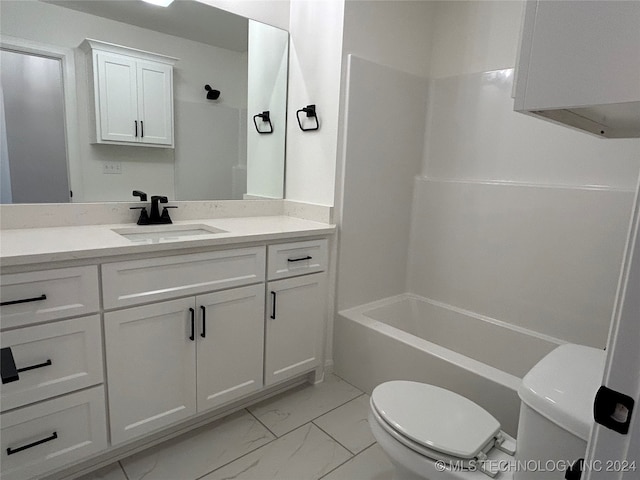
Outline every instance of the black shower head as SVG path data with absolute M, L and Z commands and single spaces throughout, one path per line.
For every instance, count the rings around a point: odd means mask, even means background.
M 204 86 L 204 87 L 207 92 L 207 99 L 212 100 L 216 100 L 218 99 L 220 95 L 220 91 L 218 90 L 212 89 L 212 87 L 208 84 Z

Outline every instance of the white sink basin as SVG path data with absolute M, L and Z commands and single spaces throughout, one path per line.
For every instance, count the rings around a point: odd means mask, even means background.
M 161 243 L 197 239 L 222 233 L 226 233 L 226 231 L 206 225 L 200 224 L 196 224 L 174 225 L 170 224 L 168 225 L 160 225 L 142 226 L 112 229 L 116 233 L 135 243 Z

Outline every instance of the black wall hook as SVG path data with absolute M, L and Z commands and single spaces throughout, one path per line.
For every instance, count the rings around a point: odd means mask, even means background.
M 256 130 L 259 134 L 269 134 L 273 133 L 273 126 L 270 120 L 270 113 L 269 111 L 265 111 L 260 114 L 254 115 L 253 118 L 254 123 Z M 269 130 L 261 131 L 256 120 L 257 118 L 261 118 L 263 122 L 268 122 L 269 126 Z
M 204 86 L 204 88 L 207 92 L 207 97 L 205 97 L 209 100 L 217 100 L 219 97 L 221 92 L 218 90 L 213 89 L 209 84 L 208 84 Z
M 316 111 L 316 105 L 312 104 L 305 107 L 296 111 L 296 115 L 299 126 L 302 131 L 310 131 L 319 129 L 319 122 Z M 300 116 L 301 112 L 305 112 L 307 118 L 315 118 L 315 127 L 308 128 L 304 128 L 301 121 Z

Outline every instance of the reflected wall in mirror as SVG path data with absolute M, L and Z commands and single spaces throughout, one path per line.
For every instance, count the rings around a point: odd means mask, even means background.
M 2 203 L 130 201 L 132 189 L 163 195 L 176 200 L 215 200 L 283 197 L 288 53 L 288 32 L 241 17 L 192 0 L 177 0 L 166 9 L 137 0 L 119 1 L 23 1 L 3 0 L 0 4 L 0 30 L 2 34 L 1 151 Z M 92 143 L 92 101 L 91 55 L 78 48 L 87 38 L 176 58 L 173 75 L 174 148 Z M 273 134 L 261 134 L 256 131 L 253 117 L 266 111 L 273 128 Z M 207 99 L 206 84 L 221 92 L 217 99 Z M 255 119 L 262 132 L 269 125 L 260 118 Z

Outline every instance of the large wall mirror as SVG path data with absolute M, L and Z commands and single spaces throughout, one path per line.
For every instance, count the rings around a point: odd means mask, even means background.
M 0 113 L 2 162 L 0 171 L 2 203 L 94 202 L 134 200 L 132 190 L 141 190 L 151 195 L 165 195 L 174 200 L 207 200 L 283 198 L 284 177 L 288 51 L 288 32 L 191 0 L 176 0 L 165 9 L 139 0 L 45 1 L 4 0 L 0 1 L 1 69 Z M 79 46 L 88 38 L 178 59 L 173 68 L 173 148 L 92 143 L 92 127 L 95 136 L 91 56 Z M 208 96 L 205 84 L 220 92 Z M 271 126 L 260 116 L 268 110 Z

